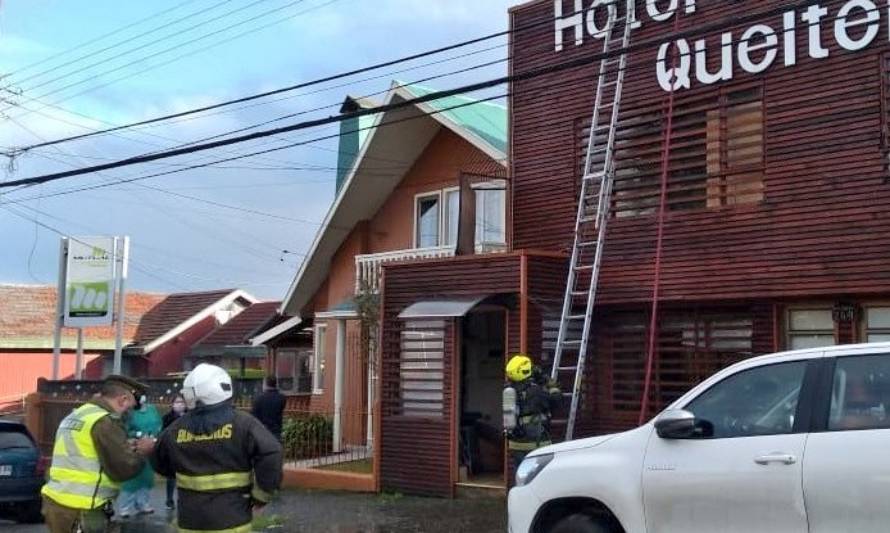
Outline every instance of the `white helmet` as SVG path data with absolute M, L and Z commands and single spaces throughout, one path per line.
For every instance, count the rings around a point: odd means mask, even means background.
M 216 405 L 231 398 L 233 389 L 231 376 L 223 369 L 218 366 L 202 363 L 192 370 L 186 377 L 183 383 L 182 394 L 188 408 L 193 409 L 200 404 L 206 406 Z

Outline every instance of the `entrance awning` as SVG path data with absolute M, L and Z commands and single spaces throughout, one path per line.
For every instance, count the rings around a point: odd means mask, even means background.
M 409 306 L 399 314 L 399 319 L 436 318 L 447 318 L 462 317 L 488 297 L 486 296 L 477 296 L 479 297 L 456 298 L 423 301 L 417 302 Z

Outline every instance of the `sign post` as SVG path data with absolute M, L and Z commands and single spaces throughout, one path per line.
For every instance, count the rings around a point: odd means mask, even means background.
M 83 342 L 83 327 L 110 326 L 115 319 L 117 305 L 114 371 L 120 374 L 123 325 L 125 319 L 124 300 L 124 281 L 126 277 L 129 248 L 129 237 L 63 237 L 61 241 L 58 294 L 55 320 L 52 379 L 60 380 L 61 339 L 62 327 L 77 328 L 75 379 L 82 379 L 84 363 Z
M 59 380 L 61 349 L 61 332 L 65 307 L 66 283 L 65 277 L 67 265 L 68 239 L 63 237 L 60 242 L 59 267 L 59 277 L 57 289 L 57 304 L 53 323 L 54 325 L 54 341 L 52 367 L 52 380 Z
M 119 269 L 117 270 L 118 282 L 118 290 L 117 317 L 115 341 L 115 348 L 113 370 L 113 374 L 120 374 L 122 367 L 122 345 L 123 327 L 125 319 L 125 284 L 128 273 L 129 245 L 129 236 L 116 238 L 116 257 L 119 262 Z

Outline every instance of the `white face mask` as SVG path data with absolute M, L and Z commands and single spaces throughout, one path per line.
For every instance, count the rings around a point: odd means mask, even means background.
M 184 402 L 182 401 L 175 401 L 172 406 L 173 411 L 176 413 L 180 414 L 184 412 L 186 407 Z

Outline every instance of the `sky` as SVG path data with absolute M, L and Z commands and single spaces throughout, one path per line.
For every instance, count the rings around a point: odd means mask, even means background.
M 381 97 L 393 79 L 410 82 L 506 58 L 506 38 L 277 96 L 158 125 L 20 152 L 16 148 L 164 115 L 308 81 L 507 29 L 507 9 L 519 0 L 259 0 L 0 0 L 0 153 L 0 181 L 77 168 L 151 152 L 296 113 L 302 114 L 267 127 L 336 114 L 345 95 Z M 282 299 L 333 200 L 338 147 L 334 139 L 124 185 L 116 181 L 331 135 L 339 130 L 333 125 L 142 165 L 95 173 L 19 190 L 0 189 L 0 283 L 53 284 L 57 281 L 60 232 L 71 236 L 130 235 L 132 249 L 129 287 L 135 291 L 174 292 L 240 287 L 262 299 Z M 441 90 L 505 75 L 506 62 L 447 77 L 425 83 Z M 502 94 L 506 89 L 494 89 L 474 96 Z M 112 185 L 76 192 L 71 190 L 105 184 Z

